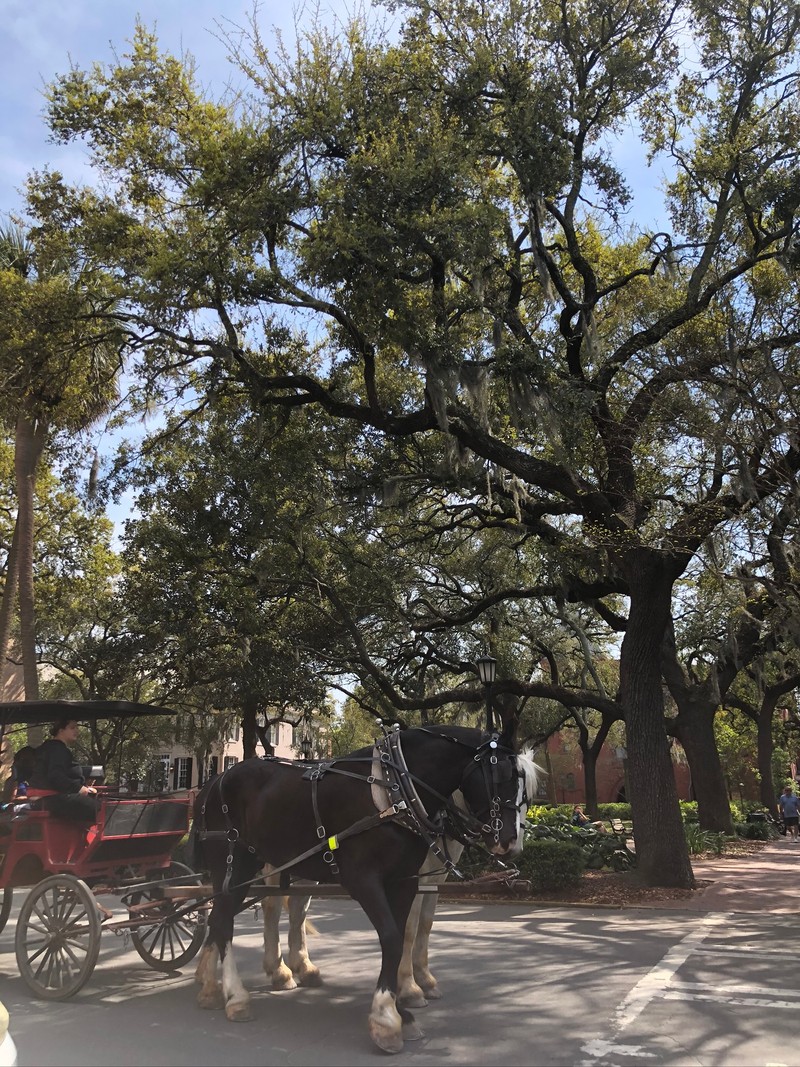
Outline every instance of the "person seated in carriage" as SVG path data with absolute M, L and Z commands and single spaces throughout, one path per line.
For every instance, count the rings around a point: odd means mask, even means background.
M 97 791 L 92 782 L 87 783 L 84 774 L 84 768 L 73 759 L 69 746 L 76 742 L 78 735 L 78 724 L 76 720 L 63 718 L 54 723 L 50 731 L 50 738 L 37 748 L 35 766 L 29 785 L 31 789 L 52 791 L 55 795 L 45 797 L 43 803 L 46 809 L 56 816 L 82 822 L 95 823 L 98 807 Z

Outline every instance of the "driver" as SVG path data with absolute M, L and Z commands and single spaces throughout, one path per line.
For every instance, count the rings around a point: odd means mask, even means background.
M 69 746 L 74 744 L 78 736 L 78 724 L 76 720 L 64 718 L 54 723 L 50 731 L 50 738 L 37 748 L 34 771 L 29 784 L 32 789 L 53 790 L 57 795 L 44 798 L 44 806 L 54 815 L 76 821 L 92 823 L 96 821 L 98 807 L 97 792 L 93 785 L 85 783 L 82 767 L 74 761 Z

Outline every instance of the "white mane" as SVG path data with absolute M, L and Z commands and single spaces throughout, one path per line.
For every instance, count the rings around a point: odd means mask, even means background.
M 538 794 L 538 788 L 541 776 L 546 775 L 547 771 L 535 763 L 532 757 L 533 750 L 531 746 L 527 746 L 516 756 L 518 766 L 524 777 L 525 785 L 525 791 L 529 804 L 534 802 Z

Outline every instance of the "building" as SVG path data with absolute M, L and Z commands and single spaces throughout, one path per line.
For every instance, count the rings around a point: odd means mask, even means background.
M 213 745 L 211 753 L 204 767 L 199 764 L 196 753 L 185 745 L 177 742 L 157 758 L 156 763 L 161 769 L 155 773 L 157 780 L 151 783 L 136 783 L 139 789 L 152 788 L 174 791 L 199 788 L 210 777 L 227 769 L 244 758 L 243 742 L 241 728 L 238 722 L 231 730 L 227 738 Z M 298 730 L 290 724 L 281 722 L 272 724 L 269 728 L 268 739 L 274 750 L 274 755 L 282 758 L 295 759 L 300 757 Z
M 582 753 L 574 731 L 563 731 L 551 736 L 544 747 L 536 754 L 535 761 L 547 771 L 540 785 L 539 803 L 582 804 L 586 802 L 585 782 Z M 624 747 L 603 744 L 596 765 L 597 803 L 625 802 L 628 798 L 627 779 L 627 753 Z M 670 748 L 679 800 L 692 800 L 691 777 L 685 755 L 679 741 L 670 739 Z

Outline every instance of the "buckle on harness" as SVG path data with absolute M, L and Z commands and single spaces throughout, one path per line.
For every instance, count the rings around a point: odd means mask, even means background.
M 399 814 L 403 811 L 407 810 L 407 806 L 405 801 L 400 801 L 391 805 L 383 811 L 379 813 L 379 819 L 387 818 Z

